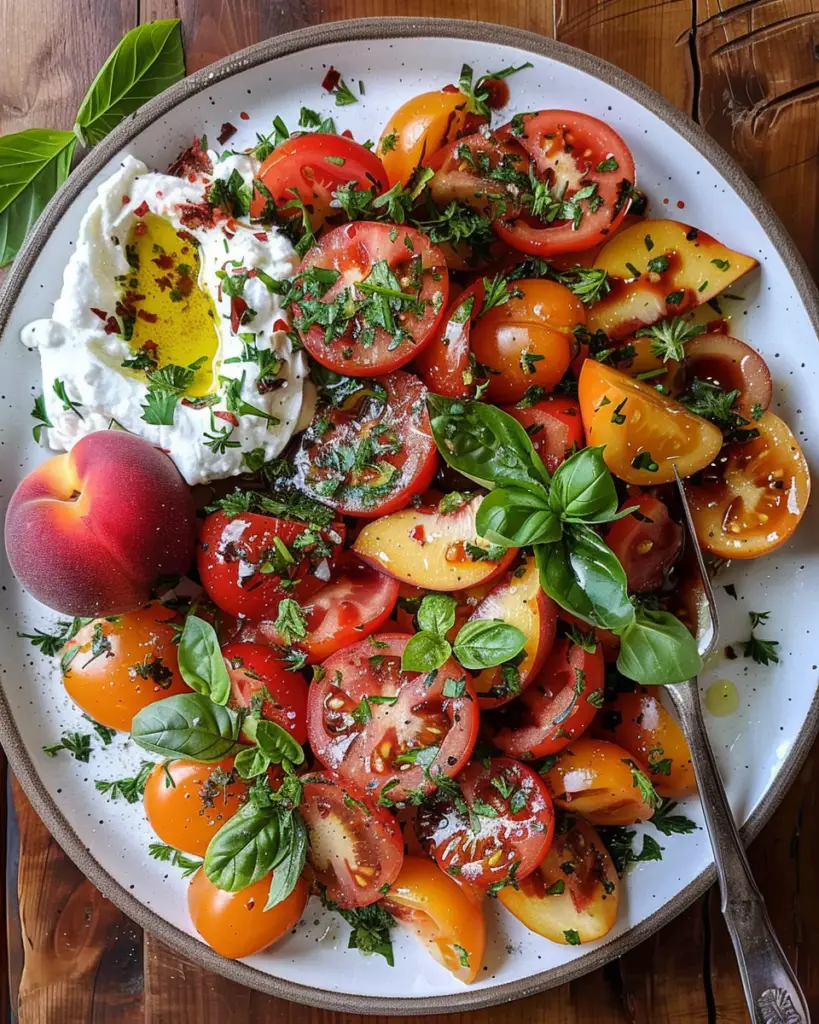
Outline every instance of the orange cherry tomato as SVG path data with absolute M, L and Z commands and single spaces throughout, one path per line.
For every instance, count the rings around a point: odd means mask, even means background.
M 235 892 L 220 890 L 210 882 L 201 868 L 194 876 L 188 889 L 188 905 L 192 923 L 205 942 L 219 954 L 233 960 L 249 956 L 264 949 L 282 937 L 298 923 L 306 905 L 310 890 L 303 878 L 299 879 L 292 893 L 283 901 L 269 910 L 264 910 L 272 878 L 271 873 L 245 889 Z
M 697 483 L 687 481 L 686 489 L 698 538 L 703 548 L 720 557 L 747 559 L 766 554 L 783 544 L 792 534 L 804 515 L 811 489 L 808 465 L 796 439 L 787 425 L 773 413 L 767 412 L 754 425 L 759 431 L 759 438 L 748 442 L 729 444 L 720 454 L 714 465 L 705 470 Z
M 584 430 L 578 402 L 574 398 L 558 395 L 551 395 L 524 407 L 517 405 L 502 407 L 504 411 L 513 416 L 526 430 L 535 449 L 551 474 L 577 448 L 585 447 Z
M 177 613 L 158 602 L 152 602 L 143 608 L 121 615 L 93 621 L 82 628 L 63 650 L 63 682 L 69 696 L 87 714 L 100 724 L 122 731 L 130 731 L 133 716 L 149 704 L 175 694 L 190 692 L 178 671 L 175 624 L 182 622 Z
M 400 107 L 390 118 L 384 128 L 375 151 L 386 171 L 391 186 L 399 182 L 406 185 L 416 168 L 435 152 L 455 139 L 463 132 L 467 117 L 467 97 L 458 90 L 441 90 L 421 94 L 412 98 Z
M 654 694 L 644 691 L 632 693 L 621 693 L 599 713 L 591 731 L 595 737 L 616 742 L 647 767 L 649 776 L 661 797 L 679 800 L 697 790 L 689 749 L 679 725 Z
M 654 388 L 596 360 L 586 359 L 580 372 L 578 394 L 587 444 L 604 447 L 603 457 L 612 474 L 629 483 L 645 486 L 674 482 L 674 464 L 683 478 L 705 468 L 717 455 L 723 443 L 722 433 L 714 424 L 692 413 L 678 402 L 661 394 Z
M 568 811 L 579 814 L 595 825 L 628 825 L 651 819 L 658 802 L 644 768 L 629 751 L 614 743 L 583 737 L 557 755 L 555 764 L 545 776 L 545 781 L 556 805 Z
M 239 809 L 245 801 L 248 787 L 233 770 L 233 758 L 228 758 L 216 764 L 205 764 L 181 759 L 168 762 L 166 767 L 158 763 L 149 776 L 143 798 L 144 807 L 149 823 L 162 842 L 193 856 L 203 857 L 213 836 Z
M 492 402 L 507 403 L 519 401 L 531 385 L 541 386 L 547 392 L 552 391 L 564 375 L 575 352 L 574 327 L 586 323 L 586 312 L 582 302 L 565 286 L 550 280 L 524 279 L 515 283 L 515 289 L 521 293 L 483 313 L 472 325 L 470 337 L 471 349 L 478 363 L 488 370 L 487 398 Z
M 482 967 L 486 940 L 486 929 L 482 906 L 454 881 L 446 875 L 428 858 L 421 856 L 407 856 L 383 903 L 390 913 L 412 926 L 430 954 L 460 980 L 468 984 L 476 978 Z

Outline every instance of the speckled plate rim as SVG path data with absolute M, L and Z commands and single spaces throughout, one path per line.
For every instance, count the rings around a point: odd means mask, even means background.
M 664 121 L 693 146 L 729 182 L 755 216 L 785 264 L 799 292 L 814 330 L 819 334 L 819 293 L 799 252 L 771 207 L 737 164 L 700 126 L 643 83 L 611 64 L 578 49 L 531 32 L 482 22 L 447 19 L 389 17 L 343 21 L 297 30 L 257 44 L 189 76 L 126 119 L 82 161 L 48 205 L 17 258 L 0 295 L 0 334 L 4 331 L 16 301 L 49 236 L 78 194 L 116 153 L 144 129 L 191 96 L 252 67 L 317 46 L 352 41 L 416 37 L 440 37 L 501 44 L 540 55 L 581 70 L 628 95 Z M 364 1014 L 429 1014 L 468 1011 L 519 999 L 578 978 L 630 950 L 677 916 L 715 881 L 714 866 L 708 868 L 657 911 L 615 939 L 566 964 L 515 981 L 456 994 L 421 998 L 385 998 L 344 994 L 282 980 L 247 965 L 221 957 L 202 942 L 176 928 L 138 901 L 97 862 L 44 786 L 23 743 L 4 694 L 0 688 L 0 741 L 23 790 L 57 842 L 98 889 L 129 917 L 195 963 L 239 983 L 282 998 L 325 1009 Z M 768 821 L 799 772 L 819 729 L 819 696 L 817 692 L 795 742 L 768 790 L 742 829 L 743 839 L 749 843 Z

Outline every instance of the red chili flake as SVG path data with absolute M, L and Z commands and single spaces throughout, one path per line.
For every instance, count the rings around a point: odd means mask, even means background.
M 173 256 L 169 254 L 164 253 L 151 261 L 162 270 L 168 270 L 173 268 L 174 264 Z
M 149 212 L 149 208 L 147 202 L 143 201 L 139 206 L 134 209 L 135 216 L 139 217 L 143 217 Z
M 163 197 L 163 193 L 161 190 L 157 190 L 156 193 L 155 192 L 157 198 L 161 198 Z
M 134 231 L 135 235 L 140 236 L 144 236 L 147 232 L 147 226 L 144 222 L 140 221 L 135 227 Z
M 194 137 L 192 145 L 180 154 L 170 167 L 168 174 L 179 177 L 185 177 L 192 171 L 210 175 L 213 170 L 212 164 L 206 152 L 201 147 L 201 143 L 199 137 Z
M 669 199 L 667 198 L 663 198 L 663 200 L 662 200 L 664 205 L 668 205 L 669 203 Z
M 338 86 L 341 77 L 340 73 L 331 65 L 326 74 L 322 82 L 322 86 L 326 91 L 331 92 Z
M 425 529 L 422 524 L 418 524 L 410 530 L 409 535 L 411 539 L 424 545 L 426 539 L 425 536 Z
M 223 233 L 228 239 L 232 239 L 236 232 L 231 231 L 226 227 L 222 228 Z
M 156 323 L 158 318 L 156 314 L 150 313 L 141 309 L 137 311 L 137 317 L 145 322 L 153 324 Z
M 157 286 L 158 286 L 161 292 L 167 289 L 172 288 L 172 282 L 168 276 L 162 276 L 154 279 Z
M 120 333 L 120 324 L 114 316 L 109 316 L 105 325 L 104 330 L 107 335 L 118 334 Z
M 239 422 L 238 417 L 233 413 L 228 411 L 214 410 L 214 416 L 226 421 L 235 427 L 239 427 Z
M 186 226 L 196 228 L 204 226 L 211 227 L 213 224 L 210 208 L 205 204 L 184 203 L 179 205 L 178 209 L 181 222 Z M 196 240 L 190 235 L 181 235 L 192 241 Z
M 121 199 L 123 205 L 127 205 L 130 201 L 130 196 L 126 195 L 122 195 Z
M 137 303 L 145 300 L 146 296 L 145 294 L 139 293 L 132 291 L 127 291 L 123 297 L 123 301 L 126 305 L 126 308 L 131 307 Z
M 287 322 L 279 317 L 274 323 L 273 327 L 273 331 L 282 331 L 286 332 L 289 330 L 289 326 Z
M 156 356 L 158 349 L 157 343 L 151 340 L 147 340 L 142 344 L 141 349 L 144 350 L 153 357 L 157 357 Z
M 108 314 L 100 309 L 93 307 L 89 307 L 91 312 L 101 319 L 102 321 L 106 321 L 108 318 Z
M 262 242 L 268 242 L 268 234 L 265 232 L 255 232 L 253 237 Z
M 255 278 L 258 276 L 256 268 L 251 268 L 247 273 L 247 278 Z M 242 273 L 241 269 L 238 273 Z M 234 270 L 234 275 L 236 273 Z
M 188 297 L 191 293 L 193 289 L 194 283 L 193 279 L 189 276 L 185 275 L 180 275 L 177 279 L 177 289 L 183 297 Z
M 351 139 L 353 139 L 353 134 L 351 130 L 350 129 L 346 129 L 341 133 L 343 137 Z
M 231 296 L 231 328 L 234 334 L 238 334 L 244 314 L 248 308 L 247 302 L 240 296 Z
M 457 85 L 451 84 L 447 84 L 449 85 L 444 86 L 441 91 L 445 93 L 456 93 L 460 91 Z
M 232 136 L 236 134 L 237 129 L 233 124 L 226 122 L 222 124 L 220 132 L 216 139 L 220 145 L 224 145 Z
M 678 209 L 682 209 L 681 210 L 685 208 L 685 202 L 681 200 L 679 200 L 676 205 Z
M 250 115 L 246 112 L 242 111 L 241 113 L 240 111 L 240 117 L 241 119 L 246 121 L 250 119 Z
M 171 450 L 157 445 L 158 446 L 155 446 L 158 450 L 168 455 L 172 454 L 171 453 Z
M 188 173 L 188 179 L 190 183 L 194 183 L 197 179 L 198 174 L 192 171 Z

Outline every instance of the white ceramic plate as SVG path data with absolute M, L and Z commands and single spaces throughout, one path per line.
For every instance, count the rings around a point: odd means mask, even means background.
M 41 387 L 38 358 L 19 343 L 20 328 L 30 320 L 50 314 L 84 209 L 126 151 L 163 170 L 196 132 L 214 139 L 225 120 L 239 127 L 231 147 L 250 145 L 277 113 L 293 127 L 303 104 L 335 117 L 339 129 L 350 128 L 358 139 L 376 138 L 389 113 L 412 95 L 456 81 L 462 62 L 481 73 L 529 59 L 535 66 L 513 78 L 509 114 L 546 107 L 573 108 L 604 118 L 622 134 L 634 153 L 640 187 L 648 192 L 654 214 L 684 219 L 758 259 L 761 267 L 737 287 L 744 299 L 725 303 L 734 333 L 762 351 L 775 377 L 773 408 L 794 427 L 810 462 L 819 464 L 819 405 L 815 400 L 819 360 L 816 290 L 777 220 L 742 173 L 698 128 L 649 90 L 612 67 L 550 40 L 490 25 L 389 19 L 336 24 L 280 37 L 190 77 L 122 126 L 81 165 L 45 214 L 10 276 L 0 306 L 0 497 L 4 507 L 21 477 L 50 454 L 32 444 L 30 409 Z M 78 864 L 122 909 L 188 956 L 245 983 L 301 1001 L 362 1012 L 440 1012 L 500 1002 L 569 980 L 625 950 L 684 908 L 713 879 L 707 834 L 659 839 L 665 851 L 663 863 L 646 863 L 630 873 L 617 925 L 604 942 L 576 947 L 557 946 L 531 933 L 496 904 L 488 904 L 490 938 L 483 976 L 468 990 L 432 961 L 413 937 L 398 930 L 395 968 L 347 949 L 347 928 L 312 901 L 295 933 L 270 951 L 250 958 L 246 966 L 221 959 L 191 936 L 184 883 L 177 870 L 149 859 L 146 849 L 152 835 L 139 806 L 108 802 L 92 781 L 132 772 L 141 754 L 123 737 L 85 766 L 64 754 L 51 760 L 41 750 L 68 728 L 88 729 L 46 663 L 16 632 L 48 627 L 55 617 L 22 592 L 4 563 L 1 572 L 3 740 L 14 768 L 50 829 Z M 738 601 L 720 591 L 724 643 L 748 637 L 748 610 L 772 610 L 764 635 L 780 642 L 781 665 L 766 670 L 744 660 L 711 664 L 701 684 L 728 677 L 739 687 L 740 708 L 733 716 L 707 721 L 734 812 L 754 833 L 770 815 L 810 745 L 817 727 L 817 663 L 812 596 L 819 590 L 819 560 L 813 546 L 819 515 L 814 505 L 792 543 L 769 559 L 731 568 L 719 582 L 736 584 Z M 364 81 L 367 94 L 355 105 L 337 109 L 319 84 L 331 63 L 349 80 Z M 692 799 L 683 811 L 701 823 L 699 804 Z

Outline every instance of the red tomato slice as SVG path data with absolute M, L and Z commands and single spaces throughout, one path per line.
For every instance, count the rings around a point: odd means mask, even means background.
M 424 234 L 414 229 L 375 222 L 355 222 L 330 230 L 305 257 L 296 281 L 297 291 L 292 320 L 309 354 L 321 364 L 337 372 L 355 377 L 389 373 L 410 361 L 430 341 L 443 316 L 448 296 L 448 277 L 445 258 Z M 331 314 L 318 306 L 335 304 L 332 325 L 326 324 Z M 356 299 L 355 307 L 348 301 L 351 295 Z
M 387 174 L 379 158 L 362 145 L 344 136 L 323 134 L 304 134 L 289 139 L 279 145 L 264 161 L 257 177 L 264 191 L 255 186 L 250 209 L 251 219 L 266 219 L 267 205 L 273 200 L 276 216 L 301 217 L 301 209 L 282 209 L 297 193 L 306 206 L 312 228 L 315 232 L 327 221 L 340 216 L 342 211 L 331 206 L 333 192 L 343 185 L 354 182 L 356 191 L 373 189 L 380 194 L 387 186 Z
M 574 449 L 585 447 L 585 439 L 579 404 L 576 399 L 552 394 L 529 405 L 501 406 L 502 410 L 517 419 L 526 430 L 534 447 L 552 474 Z
M 261 718 L 274 722 L 289 732 L 299 744 L 305 744 L 307 737 L 306 717 L 307 699 L 307 686 L 300 673 L 286 670 L 274 651 L 262 644 L 237 642 L 226 645 L 222 650 L 230 674 L 232 704 L 237 707 L 251 709 L 257 694 L 261 695 Z
M 478 133 L 452 142 L 429 159 L 428 164 L 436 173 L 429 183 L 430 194 L 437 205 L 443 206 L 453 201 L 463 202 L 482 211 L 505 216 L 518 210 L 516 196 L 525 182 L 529 160 L 527 154 L 509 134 L 505 139 Z
M 435 334 L 432 340 L 416 358 L 414 365 L 427 387 L 433 392 L 453 398 L 466 398 L 474 396 L 477 382 L 471 369 L 470 340 L 472 324 L 482 308 L 485 292 L 483 281 L 480 277 L 471 285 L 451 304 L 444 317 L 441 327 Z
M 388 632 L 374 635 L 331 656 L 322 666 L 321 680 L 311 685 L 308 703 L 308 735 L 315 756 L 325 765 L 369 792 L 395 803 L 421 798 L 435 789 L 437 776 L 453 778 L 468 760 L 478 732 L 478 703 L 470 680 L 453 659 L 446 662 L 429 682 L 428 673 L 401 672 L 400 660 L 410 636 Z M 446 684 L 459 695 L 450 697 L 444 695 Z
M 647 493 L 642 493 L 635 497 L 629 497 L 623 502 L 622 509 L 636 506 L 636 510 L 631 516 L 625 517 L 610 524 L 605 540 L 617 557 L 626 572 L 629 592 L 642 592 L 656 589 L 661 586 L 668 572 L 681 553 L 683 541 L 683 528 L 671 518 L 665 503 Z
M 372 519 L 407 506 L 414 494 L 423 493 L 431 483 L 437 467 L 437 449 L 433 438 L 426 406 L 427 388 L 413 375 L 400 370 L 385 377 L 361 382 L 361 389 L 339 404 L 323 404 L 318 407 L 311 424 L 303 435 L 294 458 L 301 486 L 319 500 L 343 514 Z
M 538 679 L 525 690 L 519 701 L 511 705 L 504 717 L 505 725 L 495 734 L 493 742 L 504 753 L 529 760 L 557 752 L 567 746 L 590 726 L 603 699 L 604 663 L 600 644 L 592 654 L 565 638 L 556 643 Z
M 441 868 L 464 884 L 492 891 L 525 877 L 537 868 L 551 845 L 554 828 L 554 812 L 552 802 L 545 785 L 534 771 L 511 758 L 499 757 L 490 762 L 471 762 L 458 778 L 463 798 L 443 795 L 422 806 L 418 811 L 417 830 L 420 838 Z
M 307 653 L 308 664 L 320 662 L 336 652 L 372 634 L 389 618 L 398 597 L 399 585 L 397 581 L 360 562 L 352 552 L 343 552 L 334 568 L 333 578 L 302 606 L 308 632 L 306 638 L 293 646 Z M 264 620 L 258 624 L 258 634 L 267 642 L 278 645 L 283 644 L 272 620 Z
M 530 154 L 537 179 L 548 184 L 551 197 L 562 197 L 564 203 L 580 193 L 591 193 L 576 201 L 573 208 L 580 211 L 579 221 L 563 216 L 549 221 L 524 210 L 521 216 L 495 220 L 495 230 L 508 245 L 526 253 L 547 257 L 569 252 L 580 252 L 602 241 L 615 230 L 627 212 L 629 191 L 635 180 L 635 170 L 633 158 L 623 139 L 605 123 L 588 115 L 569 110 L 546 110 L 523 118 L 521 133 L 510 123 L 499 131 L 499 137 L 513 137 Z
M 273 613 L 284 596 L 300 600 L 319 590 L 328 577 L 330 568 L 341 548 L 346 531 L 343 523 L 335 523 L 321 531 L 317 540 L 302 550 L 291 550 L 298 537 L 308 531 L 308 525 L 281 518 L 245 512 L 232 517 L 218 510 L 203 521 L 197 546 L 197 566 L 202 584 L 210 597 L 220 608 L 235 616 L 243 615 L 256 620 Z M 286 561 L 280 545 L 286 548 L 290 562 Z
M 300 809 L 308 831 L 308 860 L 319 883 L 326 887 L 326 898 L 344 908 L 362 907 L 376 902 L 397 877 L 403 862 L 403 839 L 396 819 L 367 796 L 363 790 L 332 772 L 319 772 L 304 776 L 303 797 Z

